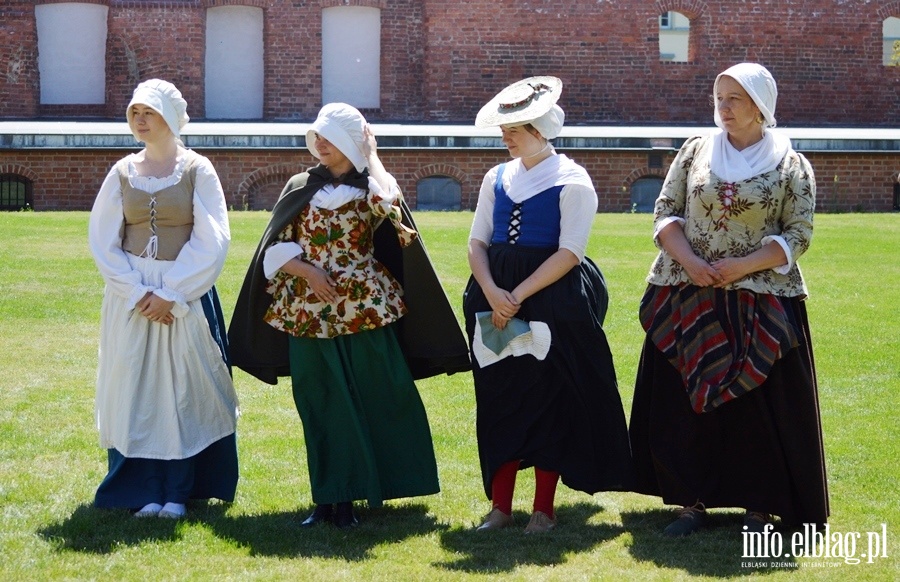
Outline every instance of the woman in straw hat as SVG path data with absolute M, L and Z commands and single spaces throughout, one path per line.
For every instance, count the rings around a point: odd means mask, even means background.
M 812 167 L 785 137 L 766 129 L 775 126 L 776 84 L 768 70 L 755 63 L 740 63 L 718 74 L 714 86 L 714 118 L 719 131 L 687 140 L 673 162 L 655 206 L 654 240 L 661 250 L 651 268 L 640 311 L 641 322 L 647 333 L 639 366 L 629 430 L 637 469 L 637 492 L 661 496 L 665 502 L 683 506 L 664 534 L 686 536 L 704 526 L 708 507 L 744 507 L 744 530 L 762 532 L 775 513 L 787 524 L 825 523 L 829 511 L 815 373 L 805 301 L 808 292 L 796 260 L 810 247 L 816 189 Z
M 102 306 L 96 414 L 102 447 L 108 448 L 109 472 L 96 493 L 96 506 L 137 509 L 136 516 L 183 517 L 188 498 L 233 500 L 238 477 L 235 435 L 237 400 L 231 379 L 223 318 L 214 284 L 223 266 L 231 238 L 223 189 L 210 160 L 184 147 L 178 136 L 189 119 L 181 92 L 169 82 L 156 79 L 139 84 L 125 112 L 132 133 L 146 148 L 117 162 L 107 176 L 94 203 L 89 222 L 89 247 L 106 284 Z
M 517 471 L 534 466 L 536 485 L 533 512 L 525 533 L 544 533 L 556 527 L 554 500 L 558 480 L 579 491 L 621 490 L 630 486 L 631 464 L 624 414 L 618 391 L 612 357 L 602 326 L 609 301 L 603 276 L 585 252 L 597 204 L 596 192 L 586 171 L 564 155 L 558 154 L 548 140 L 558 137 L 565 115 L 557 103 L 563 85 L 557 77 L 530 77 L 507 87 L 479 111 L 476 127 L 499 127 L 512 160 L 491 169 L 483 180 L 470 236 L 468 254 L 472 275 L 463 300 L 466 325 L 472 349 L 477 410 L 477 435 L 484 490 L 493 507 L 478 531 L 512 527 L 512 501 Z
M 325 105 L 305 136 L 308 149 L 321 164 L 290 179 L 280 196 L 241 289 L 229 333 L 234 364 L 272 385 L 279 376 L 291 375 L 295 404 L 303 425 L 313 500 L 317 506 L 302 526 L 331 523 L 343 529 L 358 524 L 353 501 L 366 499 L 370 508 L 379 508 L 384 500 L 438 493 L 439 485 L 429 423 L 413 379 L 470 369 L 465 340 L 404 204 L 397 182 L 385 169 L 377 154 L 375 136 L 359 111 L 341 102 Z

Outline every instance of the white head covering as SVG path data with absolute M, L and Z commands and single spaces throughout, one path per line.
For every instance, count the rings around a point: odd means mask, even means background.
M 559 134 L 564 124 L 565 115 L 564 112 L 558 105 L 554 104 L 549 111 L 540 117 L 529 122 L 541 133 L 544 138 L 548 140 L 556 138 Z
M 778 92 L 776 83 L 770 72 L 764 67 L 755 63 L 740 63 L 727 69 L 718 75 L 714 84 L 714 93 L 717 92 L 719 79 L 723 76 L 731 77 L 741 85 L 751 98 L 762 114 L 765 120 L 765 127 L 776 127 L 775 111 Z M 718 127 L 723 128 L 721 118 L 717 106 L 715 112 L 715 122 Z
M 161 115 L 176 138 L 180 138 L 180 132 L 190 119 L 186 112 L 187 103 L 183 98 L 181 93 L 172 83 L 158 79 L 152 79 L 139 84 L 135 90 L 126 110 L 126 117 L 130 125 L 132 118 L 132 105 L 141 104 L 152 108 Z M 134 133 L 136 140 L 141 141 L 138 135 Z
M 331 103 L 324 106 L 320 111 L 317 118 L 307 131 L 306 138 L 307 148 L 313 156 L 319 159 L 319 154 L 315 146 L 315 133 L 319 134 L 330 142 L 351 161 L 357 171 L 362 172 L 367 166 L 367 162 L 363 152 L 365 120 L 363 116 L 356 108 L 344 103 Z
M 769 127 L 776 127 L 776 121 L 774 116 L 777 98 L 777 87 L 774 79 L 766 68 L 756 63 L 740 63 L 725 70 L 717 76 L 714 86 L 714 94 L 721 76 L 731 77 L 743 87 L 759 109 L 764 118 L 761 129 L 762 138 L 759 142 L 739 151 L 728 140 L 717 106 L 714 115 L 716 125 L 720 128 L 713 133 L 713 143 L 710 149 L 710 170 L 725 182 L 736 183 L 774 170 L 792 147 L 790 140 L 786 136 L 765 130 Z
M 511 84 L 501 91 L 478 112 L 475 125 L 480 128 L 503 126 L 511 127 L 532 124 L 546 140 L 552 139 L 558 136 L 563 126 L 565 116 L 563 110 L 556 104 L 561 95 L 562 82 L 559 78 L 550 76 L 534 76 Z

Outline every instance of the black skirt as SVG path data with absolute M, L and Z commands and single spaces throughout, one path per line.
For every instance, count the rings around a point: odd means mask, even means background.
M 598 268 L 587 258 L 561 279 L 524 301 L 516 317 L 528 321 L 542 321 L 550 327 L 551 347 L 545 359 L 541 361 L 530 355 L 506 358 L 483 368 L 472 358 L 477 408 L 476 419 L 479 455 L 485 492 L 490 500 L 492 478 L 499 467 L 510 460 L 521 460 L 520 468 L 534 467 L 559 472 L 563 483 L 573 489 L 591 493 L 603 490 L 624 490 L 630 488 L 633 475 L 624 412 L 618 390 L 612 356 L 602 325 L 608 302 L 606 284 Z M 492 277 L 499 287 L 511 291 L 557 250 L 528 248 L 516 245 L 494 244 L 488 250 Z M 463 304 L 467 332 L 471 345 L 475 327 L 475 313 L 492 310 L 480 287 L 472 277 L 467 287 Z
M 680 374 L 647 336 L 638 369 L 629 429 L 636 470 L 636 492 L 661 497 L 665 503 L 686 506 L 701 501 L 707 507 L 734 507 L 778 515 L 787 527 L 807 523 L 824 524 L 829 514 L 829 508 L 816 380 L 809 326 L 804 302 L 796 298 L 781 298 L 782 305 L 797 333 L 799 344 L 774 364 L 766 380 L 753 390 L 708 412 L 694 413 Z

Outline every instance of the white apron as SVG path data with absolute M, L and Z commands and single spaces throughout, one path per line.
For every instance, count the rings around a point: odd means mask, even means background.
M 210 332 L 200 299 L 188 302 L 189 312 L 168 325 L 149 321 L 135 309 L 127 310 L 125 299 L 107 290 L 102 303 L 99 361 L 95 410 L 101 447 L 117 449 L 123 456 L 166 460 L 183 459 L 195 455 L 216 441 L 235 432 L 238 402 L 229 371 Z M 165 273 L 174 265 L 174 261 L 161 261 L 138 257 L 128 254 L 131 267 L 142 273 L 144 283 L 159 288 Z

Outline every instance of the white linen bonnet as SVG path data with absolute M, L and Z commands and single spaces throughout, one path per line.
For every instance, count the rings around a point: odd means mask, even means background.
M 765 127 L 776 127 L 775 111 L 778 91 L 776 83 L 770 72 L 764 66 L 754 63 L 740 63 L 727 69 L 718 75 L 714 84 L 714 93 L 717 92 L 719 79 L 723 76 L 731 77 L 743 87 L 763 115 Z M 714 115 L 716 125 L 724 129 L 718 108 L 716 106 Z
M 365 139 L 364 131 L 366 126 L 366 120 L 358 110 L 350 105 L 343 103 L 330 103 L 321 108 L 317 118 L 309 128 L 306 135 L 306 145 L 311 154 L 319 160 L 320 156 L 315 146 L 315 134 L 319 134 L 330 142 L 351 161 L 357 171 L 361 172 L 367 168 L 367 162 L 363 150 Z
M 136 88 L 126 110 L 126 117 L 130 126 L 132 119 L 132 105 L 141 104 L 152 108 L 161 115 L 176 138 L 180 138 L 180 132 L 190 119 L 186 112 L 187 103 L 183 98 L 181 92 L 170 82 L 158 79 L 152 79 L 140 83 Z M 132 132 L 138 141 L 142 141 L 136 133 Z

